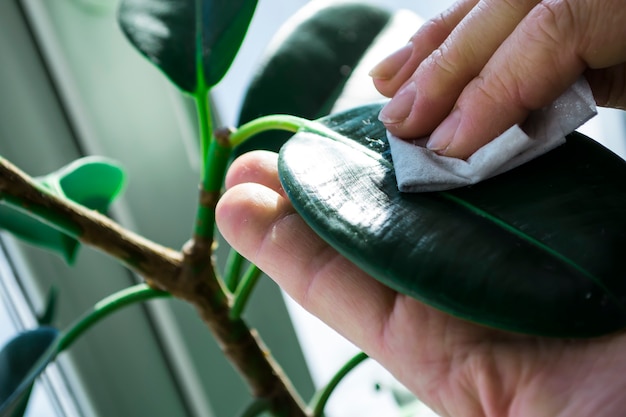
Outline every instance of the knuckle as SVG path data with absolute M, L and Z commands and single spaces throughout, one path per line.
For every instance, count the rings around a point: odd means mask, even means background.
M 510 82 L 506 82 L 502 76 L 495 72 L 488 75 L 482 74 L 475 79 L 474 88 L 476 94 L 480 95 L 483 99 L 481 102 L 489 102 L 495 104 L 509 103 L 513 102 L 516 103 L 520 101 L 520 97 L 519 90 L 516 86 L 512 86 Z
M 626 3 L 622 0 L 605 0 L 601 2 L 590 0 L 579 0 L 585 8 L 581 14 L 582 17 L 576 29 L 578 38 L 577 47 L 579 54 L 589 67 L 594 68 L 610 67 L 624 61 L 626 57 L 626 51 L 623 41 L 626 37 Z
M 567 35 L 572 33 L 575 25 L 576 15 L 573 10 L 568 1 L 556 0 L 551 0 L 547 1 L 543 1 L 537 5 L 527 17 L 528 21 L 522 27 L 526 35 L 532 42 L 552 48 L 558 45 L 564 45 Z
M 431 56 L 432 64 L 435 67 L 437 71 L 442 72 L 448 75 L 454 76 L 458 71 L 458 62 L 454 59 L 452 50 L 446 46 L 443 45 L 433 52 Z

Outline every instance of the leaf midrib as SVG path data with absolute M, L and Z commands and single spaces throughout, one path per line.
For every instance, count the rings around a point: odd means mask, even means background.
M 626 306 L 622 305 L 619 301 L 603 283 L 600 279 L 583 267 L 568 257 L 555 250 L 539 240 L 520 230 L 512 225 L 465 200 L 455 196 L 447 192 L 439 192 L 438 194 L 446 199 L 455 203 L 467 209 L 474 214 L 485 218 L 497 226 L 555 257 L 555 258 L 568 265 L 589 279 L 607 295 L 620 310 L 626 313 Z
M 598 280 L 593 274 L 569 258 L 537 239 L 524 232 L 496 216 L 491 214 L 483 209 L 469 202 L 447 192 L 439 192 L 438 194 L 446 199 L 467 209 L 474 214 L 484 218 L 510 233 L 535 246 L 546 252 L 565 263 L 585 276 L 595 281 L 602 288 L 608 292 L 606 288 Z

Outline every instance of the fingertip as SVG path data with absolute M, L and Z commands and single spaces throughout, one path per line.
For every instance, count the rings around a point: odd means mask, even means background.
M 392 98 L 398 91 L 409 79 L 421 61 L 414 56 L 415 46 L 411 41 L 404 46 L 389 56 L 373 67 L 369 74 L 375 87 L 379 93 L 386 97 Z
M 456 135 L 458 129 L 461 121 L 461 115 L 458 109 L 454 111 L 434 130 L 429 139 L 426 146 L 430 150 L 440 153 L 445 153 Z
M 442 156 L 466 160 L 473 154 L 482 147 L 493 140 L 499 135 L 498 131 L 505 128 L 495 127 L 503 125 L 514 124 L 503 119 L 495 120 L 488 120 L 481 123 L 473 123 L 483 118 L 483 114 L 473 115 L 464 114 L 461 110 L 457 109 L 434 131 L 429 140 L 427 147 Z
M 264 185 L 271 189 L 276 190 L 280 190 L 280 183 L 278 179 L 277 162 L 278 156 L 276 153 L 268 151 L 253 151 L 244 154 L 235 159 L 229 168 L 225 180 L 225 185 L 228 190 L 236 185 L 248 182 L 252 182 Z
M 443 156 L 466 160 L 478 150 L 498 137 L 507 130 L 514 125 L 523 123 L 530 112 L 526 109 L 516 106 L 512 103 L 502 104 L 493 103 L 480 105 L 477 100 L 471 108 L 457 108 L 432 134 L 427 147 Z
M 489 140 L 485 143 L 481 143 L 477 144 L 470 141 L 462 141 L 461 139 L 460 143 L 450 144 L 446 148 L 436 151 L 436 153 L 442 156 L 464 160 L 466 160 L 483 146 L 491 140 Z M 496 138 L 490 139 L 492 140 Z
M 453 101 L 449 104 L 440 97 L 434 100 L 426 96 L 418 84 L 411 81 L 400 90 L 385 106 L 381 111 L 378 117 L 390 133 L 397 137 L 408 140 L 422 138 L 430 134 L 441 122 L 445 118 L 454 102 Z
M 403 123 L 410 115 L 412 111 L 414 103 L 416 99 L 417 89 L 414 82 L 409 82 L 408 84 L 398 91 L 394 97 L 383 107 L 379 114 L 378 119 L 386 125 L 397 125 Z
M 224 193 L 217 205 L 215 213 L 218 230 L 230 245 L 237 250 L 245 257 L 253 261 L 265 237 L 271 229 L 273 224 L 283 217 L 293 213 L 293 209 L 286 199 L 274 191 L 262 185 L 254 183 L 242 183 L 235 186 Z
M 384 81 L 390 79 L 395 76 L 398 72 L 407 62 L 411 56 L 414 48 L 413 42 L 409 41 L 408 43 L 382 60 L 371 69 L 369 73 L 369 76 L 376 80 Z
M 392 97 L 396 90 L 390 83 L 389 80 L 386 80 L 373 78 L 372 81 L 375 88 L 379 93 L 385 97 L 390 98 Z

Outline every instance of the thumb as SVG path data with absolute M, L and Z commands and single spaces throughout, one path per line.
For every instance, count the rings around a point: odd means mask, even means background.
M 520 23 L 513 32 L 495 52 L 477 77 L 466 86 L 457 101 L 453 110 L 432 134 L 428 143 L 429 148 L 445 155 L 464 159 L 514 125 L 523 122 L 531 110 L 539 109 L 551 103 L 579 78 L 586 68 L 586 63 L 578 56 L 576 37 L 571 35 L 576 31 L 576 17 L 564 2 L 541 2 Z

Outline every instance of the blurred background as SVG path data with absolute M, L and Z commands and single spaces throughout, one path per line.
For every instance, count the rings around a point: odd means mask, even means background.
M 115 21 L 116 0 L 8 0 L 0 3 L 0 154 L 34 176 L 46 174 L 85 154 L 105 155 L 122 162 L 130 178 L 124 198 L 112 209 L 112 216 L 127 227 L 165 245 L 179 249 L 190 236 L 195 209 L 198 169 L 194 105 L 133 49 L 123 37 Z M 176 300 L 159 300 L 125 310 L 95 327 L 55 364 L 38 383 L 28 416 L 213 416 L 220 417 L 235 416 L 248 402 L 247 390 L 222 356 L 204 325 L 189 306 Z M 55 323 L 62 329 L 107 294 L 138 282 L 138 278 L 107 257 L 88 248 L 81 248 L 75 265 L 69 268 L 61 258 L 19 241 L 1 231 L 0 236 L 0 346 L 19 331 L 36 326 L 36 314 L 43 308 L 48 291 L 54 286 L 59 292 L 59 307 Z M 306 399 L 330 379 L 337 369 L 359 350 L 292 302 L 268 279 L 262 281 L 245 316 L 257 329 Z M 230 71 L 212 94 L 220 125 L 235 125 L 245 89 L 268 43 L 286 20 L 308 2 L 303 0 L 261 0 L 242 48 Z M 435 415 L 425 407 L 413 402 L 401 386 L 381 367 L 369 360 L 351 374 L 332 396 L 326 413 L 327 417 L 412 416 L 423 417 Z M 622 111 L 603 110 L 580 130 L 626 158 L 626 120 Z M 375 4 L 395 10 L 408 10 L 426 20 L 448 7 L 453 1 L 399 0 L 369 0 Z M 397 29 L 397 44 L 375 50 L 359 70 L 366 73 L 375 62 L 401 46 L 420 24 L 417 18 Z M 375 91 L 370 91 L 353 100 L 377 99 Z M 411 410 L 398 408 L 398 400 L 411 403 Z

